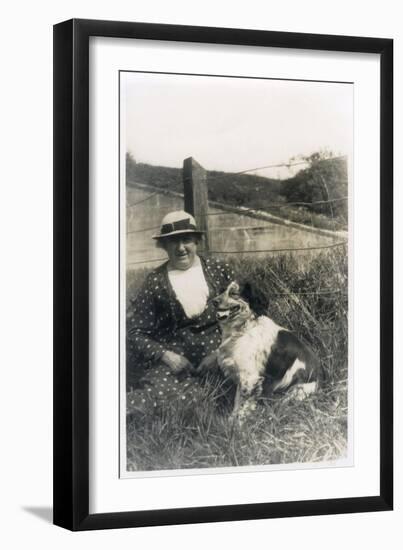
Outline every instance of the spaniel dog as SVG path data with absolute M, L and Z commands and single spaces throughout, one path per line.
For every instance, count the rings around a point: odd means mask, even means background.
M 259 310 L 251 305 L 254 292 L 248 283 L 241 293 L 239 285 L 235 282 L 231 282 L 225 291 L 213 300 L 217 310 L 216 315 L 222 334 L 222 343 L 215 352 L 202 361 L 199 367 L 199 372 L 218 364 L 224 375 L 235 383 L 237 387 L 234 405 L 233 416 L 241 420 L 256 406 L 256 399 L 262 395 L 271 395 L 275 393 L 287 391 L 297 399 L 303 399 L 308 395 L 316 391 L 322 379 L 322 373 L 319 361 L 315 354 L 291 332 L 281 327 L 265 315 L 258 315 L 251 309 Z

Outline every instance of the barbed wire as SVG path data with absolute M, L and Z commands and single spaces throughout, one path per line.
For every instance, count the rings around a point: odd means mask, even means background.
M 289 168 L 293 166 L 304 165 L 309 165 L 309 160 L 302 161 L 285 163 L 281 163 L 257 167 L 237 172 L 233 173 L 228 173 L 209 177 L 207 171 L 207 180 L 208 182 L 227 177 L 232 177 L 245 174 L 259 170 L 274 168 L 286 167 Z M 341 155 L 336 157 L 331 157 L 327 159 L 319 159 L 318 162 L 325 161 L 329 161 L 338 160 L 343 158 L 347 158 L 347 155 Z
M 212 254 L 237 254 L 260 253 L 264 253 L 281 252 L 315 250 L 333 248 L 339 246 L 346 246 L 348 243 L 348 241 L 339 242 L 326 245 L 322 245 L 311 247 L 280 248 L 274 249 L 245 250 L 243 251 L 235 250 L 231 251 L 217 250 L 210 250 L 209 253 Z M 135 265 L 147 263 L 149 262 L 166 261 L 166 258 L 155 258 L 157 259 L 152 259 L 130 262 L 126 265 Z
M 320 295 L 341 294 L 348 295 L 348 292 L 344 289 L 334 289 L 336 290 L 320 291 L 308 291 L 310 292 L 302 291 L 293 291 L 281 293 L 269 293 L 270 296 L 281 297 L 279 296 L 300 295 Z
M 229 210 L 225 210 L 218 212 L 210 212 L 203 214 L 206 216 L 228 215 L 235 214 L 241 215 L 253 212 L 260 213 L 258 212 L 267 213 L 271 213 L 264 210 L 264 208 L 285 208 L 289 206 L 297 205 L 304 206 L 308 206 L 320 204 L 324 204 L 341 201 L 345 201 L 350 198 L 347 196 L 342 197 L 324 200 L 308 202 L 298 201 L 289 202 L 285 203 L 269 203 L 261 205 L 258 207 L 245 207 L 237 205 L 224 205 Z M 231 208 L 238 209 L 238 211 L 230 210 Z M 214 208 L 220 208 L 218 206 Z
M 160 229 L 160 226 L 153 226 L 155 227 L 151 227 L 143 228 L 135 230 L 128 231 L 127 230 L 126 235 L 132 234 L 145 232 Z
M 322 204 L 326 204 L 335 202 L 344 201 L 349 199 L 348 195 L 343 197 L 339 197 L 331 198 L 324 200 L 310 201 L 312 202 L 304 201 L 289 201 L 285 203 L 283 202 L 272 202 L 261 205 L 248 207 L 246 208 L 241 205 L 230 205 L 232 204 L 224 205 L 228 208 L 238 208 L 242 209 L 242 212 L 255 211 L 262 210 L 262 208 L 272 208 L 274 207 L 279 208 L 291 206 L 309 206 Z M 134 203 L 127 205 L 127 208 L 131 208 L 143 203 L 160 193 L 157 191 Z M 211 212 L 204 214 L 208 216 L 213 216 L 223 214 L 220 212 Z M 171 206 L 167 206 L 166 208 L 171 208 Z M 226 214 L 226 211 L 222 212 Z
M 330 202 L 343 201 L 348 200 L 349 196 L 340 197 L 326 200 L 314 201 L 310 202 L 296 201 L 284 203 L 269 203 L 265 205 L 261 205 L 259 208 L 253 207 L 246 208 L 241 206 L 231 205 L 226 205 L 227 208 L 233 208 L 239 210 L 224 210 L 217 212 L 208 212 L 203 215 L 206 216 L 218 216 L 235 214 L 239 215 L 243 215 L 249 212 L 257 212 L 268 213 L 261 209 L 263 208 L 278 207 L 286 207 L 290 205 L 307 205 L 325 204 Z M 154 226 L 152 227 L 142 228 L 125 232 L 127 235 L 130 234 L 145 232 L 159 229 L 161 226 Z M 138 205 L 141 201 L 140 201 L 133 204 Z M 215 207 L 219 209 L 219 206 Z M 216 228 L 212 228 L 214 231 Z M 128 205 L 129 207 L 133 205 Z
M 138 261 L 130 262 L 129 261 L 126 265 L 128 266 L 132 265 L 136 265 L 148 263 L 160 261 L 165 261 L 168 259 L 166 258 L 158 258 L 154 259 L 150 259 Z
M 146 197 L 134 203 L 130 204 L 127 205 L 128 208 L 134 207 L 140 204 L 145 202 L 153 197 L 158 194 L 160 193 L 158 192 L 157 191 L 152 193 Z
M 263 233 L 266 232 L 271 232 L 271 228 L 267 225 L 249 225 L 247 226 L 225 226 L 209 227 L 209 232 L 210 236 L 213 232 L 229 232 L 246 231 Z M 294 224 L 299 223 L 299 225 L 305 225 L 310 232 L 312 226 L 315 230 L 314 226 L 307 225 L 300 222 L 290 222 Z M 315 228 L 319 231 L 332 231 L 337 232 L 335 229 L 331 230 L 327 229 L 323 229 Z M 293 226 L 285 223 L 285 227 L 292 228 Z M 267 220 L 269 223 L 277 225 L 274 221 Z M 248 241 L 252 241 L 256 239 L 254 239 L 248 236 Z M 339 229 L 345 226 L 343 224 L 339 224 Z M 328 236 L 331 237 L 331 235 Z
M 322 249 L 333 248 L 339 246 L 344 246 L 348 244 L 348 240 L 326 245 L 322 245 L 309 247 L 283 248 L 274 249 L 254 250 L 246 250 L 242 251 L 236 250 L 231 251 L 217 250 L 210 250 L 209 252 L 212 254 L 237 254 L 260 253 L 282 252 L 295 251 L 317 250 Z
M 314 291 L 292 291 L 279 293 L 275 293 L 269 292 L 269 298 L 274 297 L 282 297 L 294 295 L 301 296 L 323 296 L 337 294 L 341 294 L 348 297 L 348 291 L 345 289 L 330 289 L 332 290 Z M 165 258 L 159 258 L 157 259 L 153 259 L 136 262 L 130 262 L 126 265 L 141 264 L 152 262 L 163 261 L 167 261 L 167 259 Z

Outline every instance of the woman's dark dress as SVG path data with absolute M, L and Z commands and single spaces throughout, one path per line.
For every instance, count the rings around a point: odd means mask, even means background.
M 132 387 L 127 396 L 127 411 L 144 410 L 168 401 L 194 399 L 198 391 L 198 380 L 186 371 L 176 375 L 160 359 L 165 351 L 169 350 L 184 356 L 196 367 L 202 359 L 216 349 L 222 340 L 215 315 L 215 310 L 211 300 L 226 289 L 229 283 L 234 280 L 234 275 L 229 265 L 219 260 L 200 257 L 201 263 L 209 291 L 209 298 L 205 309 L 198 317 L 188 318 L 176 296 L 168 278 L 167 262 L 151 272 L 131 305 L 127 317 L 127 367 L 129 383 Z

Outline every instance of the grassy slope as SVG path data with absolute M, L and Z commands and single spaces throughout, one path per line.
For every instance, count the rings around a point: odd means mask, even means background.
M 302 402 L 290 401 L 285 397 L 262 401 L 252 417 L 240 428 L 229 421 L 232 388 L 228 388 L 220 377 L 202 381 L 202 395 L 197 405 L 174 404 L 162 410 L 156 410 L 154 416 L 131 418 L 128 427 L 128 470 L 148 470 L 223 466 L 275 464 L 331 460 L 345 455 L 347 442 L 347 258 L 345 250 L 333 250 L 318 256 L 303 268 L 289 255 L 256 260 L 231 260 L 239 281 L 247 280 L 258 285 L 266 297 L 269 315 L 282 326 L 292 329 L 319 354 L 326 376 L 326 383 L 318 393 Z M 146 274 L 146 270 L 128 273 L 128 298 L 135 294 Z M 228 399 L 220 397 L 226 390 Z
M 257 208 L 287 219 L 325 229 L 338 230 L 347 229 L 347 201 L 337 201 L 331 204 L 316 204 L 311 206 L 288 204 L 295 201 L 308 203 L 347 196 L 348 192 L 346 163 L 343 159 L 319 160 L 309 168 L 300 171 L 292 178 L 282 181 L 249 174 L 236 174 L 212 171 L 207 171 L 208 191 L 210 200 L 232 205 Z M 127 173 L 128 181 L 139 181 L 161 188 L 179 192 L 183 192 L 182 169 L 150 165 L 140 163 L 136 164 L 128 156 L 127 165 Z

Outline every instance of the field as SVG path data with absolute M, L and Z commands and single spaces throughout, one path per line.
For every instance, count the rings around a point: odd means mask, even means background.
M 132 416 L 127 419 L 127 470 L 135 471 L 233 466 L 260 465 L 330 461 L 346 456 L 347 448 L 348 312 L 347 279 L 348 275 L 347 252 L 344 247 L 313 256 L 303 262 L 291 255 L 269 256 L 257 259 L 236 257 L 230 260 L 239 282 L 248 281 L 259 285 L 267 300 L 267 314 L 279 324 L 294 331 L 317 352 L 321 360 L 325 375 L 325 382 L 320 391 L 301 402 L 290 400 L 286 396 L 261 400 L 257 409 L 242 426 L 229 420 L 233 388 L 219 376 L 201 379 L 201 400 L 195 405 L 171 405 L 162 409 L 156 409 L 154 416 Z M 127 297 L 129 302 L 146 276 L 148 268 L 127 272 Z M 128 378 L 128 391 L 136 381 Z

